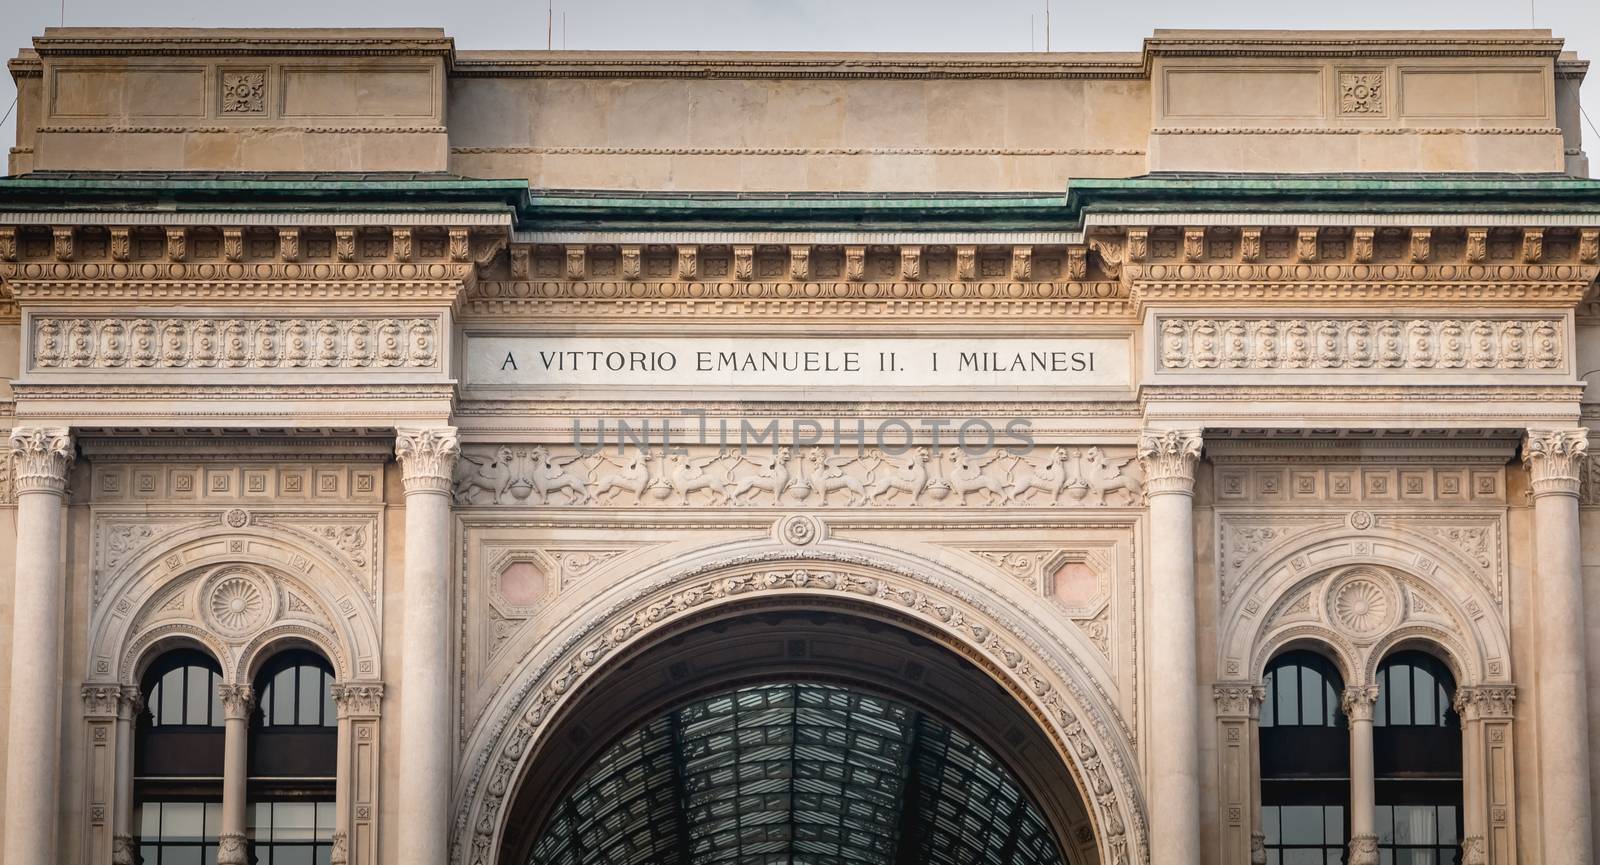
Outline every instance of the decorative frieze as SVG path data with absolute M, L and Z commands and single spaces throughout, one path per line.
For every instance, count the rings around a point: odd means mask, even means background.
M 1326 465 L 1309 459 L 1291 464 L 1218 464 L 1215 473 L 1215 494 L 1219 503 L 1252 503 L 1279 502 L 1311 505 L 1335 502 L 1397 503 L 1454 502 L 1502 505 L 1506 499 L 1502 467 L 1497 466 L 1429 465 L 1421 462 L 1399 465 L 1343 464 L 1336 458 Z
M 120 318 L 80 319 L 34 318 L 30 353 L 34 370 L 79 369 L 358 369 L 375 368 L 435 369 L 440 365 L 438 323 L 434 318 L 397 319 L 381 318 L 327 319 L 269 318 L 235 319 L 205 318 Z
M 1164 318 L 1159 321 L 1160 336 L 1159 361 L 1163 370 L 1271 370 L 1294 369 L 1335 370 L 1558 370 L 1566 366 L 1565 323 L 1560 319 L 1460 319 L 1430 320 L 1325 318 L 1321 319 L 1210 319 Z
M 526 446 L 469 449 L 455 470 L 453 488 L 457 503 L 467 505 L 630 507 L 640 506 L 885 507 L 958 507 L 962 506 L 1065 507 L 1135 506 L 1143 502 L 1144 477 L 1130 456 L 1114 457 L 1100 447 L 1056 449 L 1024 455 L 1001 450 L 976 458 L 957 448 L 935 450 L 923 446 L 904 453 L 833 451 L 821 448 L 798 451 L 789 447 L 743 454 L 706 447 L 686 447 L 669 452 L 633 451 L 618 457 L 613 450 L 583 455 L 571 447 Z

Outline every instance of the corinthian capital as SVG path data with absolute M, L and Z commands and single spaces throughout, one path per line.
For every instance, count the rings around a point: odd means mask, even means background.
M 449 493 L 459 452 L 459 444 L 456 429 L 449 427 L 396 429 L 396 454 L 401 464 L 403 484 L 407 493 L 428 492 Z
M 253 687 L 248 685 L 223 684 L 218 686 L 218 692 L 219 700 L 222 706 L 225 719 L 234 720 L 247 720 L 254 708 L 255 698 Z
M 1341 708 L 1345 715 L 1352 721 L 1372 721 L 1374 708 L 1379 695 L 1379 688 L 1373 684 L 1365 686 L 1350 686 L 1345 688 L 1341 696 Z
M 15 488 L 17 493 L 42 492 L 60 494 L 65 493 L 67 473 L 74 458 L 74 450 L 70 432 L 65 428 L 34 428 L 20 427 L 12 430 L 10 440 L 15 472 Z
M 1562 494 L 1576 496 L 1579 491 L 1582 464 L 1586 456 L 1588 431 L 1583 428 L 1565 429 L 1529 429 L 1523 441 L 1522 456 L 1524 465 L 1529 472 L 1534 495 Z
M 1153 495 L 1168 493 L 1192 494 L 1196 464 L 1200 456 L 1203 442 L 1200 430 L 1144 430 L 1138 449 L 1138 458 L 1146 478 L 1146 490 Z

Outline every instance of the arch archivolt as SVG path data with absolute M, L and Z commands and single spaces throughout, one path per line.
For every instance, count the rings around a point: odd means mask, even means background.
M 1131 735 L 1101 686 L 1042 623 L 962 575 L 894 550 L 832 539 L 798 546 L 776 539 L 741 543 L 678 557 L 644 572 L 570 617 L 573 626 L 551 636 L 531 654 L 466 737 L 465 770 L 457 796 L 458 810 L 453 860 L 461 865 L 492 865 L 497 862 L 510 800 L 539 753 L 551 741 L 556 718 L 615 661 L 651 643 L 691 620 L 735 612 L 750 602 L 833 606 L 843 601 L 892 621 L 912 620 L 985 671 L 1018 699 L 1045 731 L 1073 775 L 1091 819 L 1102 861 L 1119 865 L 1147 861 L 1146 825 Z
M 1370 684 L 1383 657 L 1398 647 L 1417 646 L 1436 653 L 1451 666 L 1461 686 L 1510 682 L 1509 647 L 1500 601 L 1471 569 L 1460 547 L 1448 541 L 1461 535 L 1415 530 L 1402 515 L 1388 520 L 1366 516 L 1358 530 L 1348 523 L 1313 530 L 1277 543 L 1224 579 L 1236 587 L 1224 612 L 1220 637 L 1221 667 L 1229 680 L 1260 681 L 1272 656 L 1297 645 L 1317 648 L 1337 661 L 1348 685 Z
M 248 684 L 255 669 L 269 655 L 288 645 L 312 648 L 327 657 L 340 681 L 380 679 L 379 626 L 361 574 L 346 559 L 282 526 L 241 519 L 232 511 L 204 521 L 193 520 L 173 530 L 134 533 L 149 543 L 118 558 L 110 571 L 94 575 L 106 601 L 96 606 L 90 627 L 91 681 L 136 685 L 144 667 L 157 655 L 178 643 L 201 648 L 217 658 L 227 683 Z M 124 525 L 112 529 L 127 537 Z

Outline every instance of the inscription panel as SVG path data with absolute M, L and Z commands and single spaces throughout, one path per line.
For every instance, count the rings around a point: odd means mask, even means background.
M 1133 372 L 1128 338 L 855 338 L 833 337 L 779 338 L 760 336 L 646 337 L 493 336 L 468 334 L 465 340 L 465 379 L 468 386 L 522 387 L 586 389 L 620 387 L 691 391 L 761 389 L 782 390 L 800 398 L 831 399 L 836 389 L 943 388 L 1041 390 L 1126 388 Z

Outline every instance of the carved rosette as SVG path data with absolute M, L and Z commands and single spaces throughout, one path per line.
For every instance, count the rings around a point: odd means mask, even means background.
M 1566 429 L 1529 429 L 1522 445 L 1522 460 L 1529 473 L 1534 496 L 1558 494 L 1576 497 L 1579 491 L 1582 464 L 1587 454 L 1587 430 L 1583 428 Z
M 1265 698 L 1265 691 L 1263 687 L 1246 683 L 1220 683 L 1213 686 L 1213 694 L 1216 706 L 1216 712 L 1219 719 L 1239 719 L 1243 718 L 1254 719 L 1259 717 L 1259 708 Z
M 255 696 L 252 686 L 240 684 L 220 684 L 218 688 L 218 695 L 226 720 L 248 720 L 255 704 Z
M 1349 843 L 1349 851 L 1347 860 L 1348 865 L 1379 865 L 1378 844 L 1377 835 L 1364 834 L 1352 836 Z
M 218 844 L 217 865 L 249 865 L 250 860 L 247 851 L 247 843 L 244 835 L 235 833 L 223 833 L 218 836 Z
M 1146 478 L 1146 490 L 1150 496 L 1172 493 L 1193 495 L 1195 469 L 1202 450 L 1203 442 L 1200 430 L 1148 430 L 1142 435 L 1138 450 L 1138 458 Z
M 339 719 L 360 716 L 375 717 L 380 714 L 384 688 L 381 683 L 345 683 L 332 685 L 330 691 Z
M 1350 721 L 1361 721 L 1372 722 L 1375 704 L 1378 698 L 1378 687 L 1375 685 L 1347 686 L 1341 694 L 1341 709 Z
M 75 457 L 74 447 L 69 430 L 65 428 L 32 428 L 20 427 L 12 430 L 10 440 L 14 466 L 15 491 L 19 494 L 34 493 L 48 493 L 60 495 L 65 494 L 67 473 Z
M 454 470 L 460 452 L 457 431 L 451 427 L 396 429 L 396 455 L 401 464 L 403 485 L 407 494 L 427 492 L 447 495 L 451 493 Z

